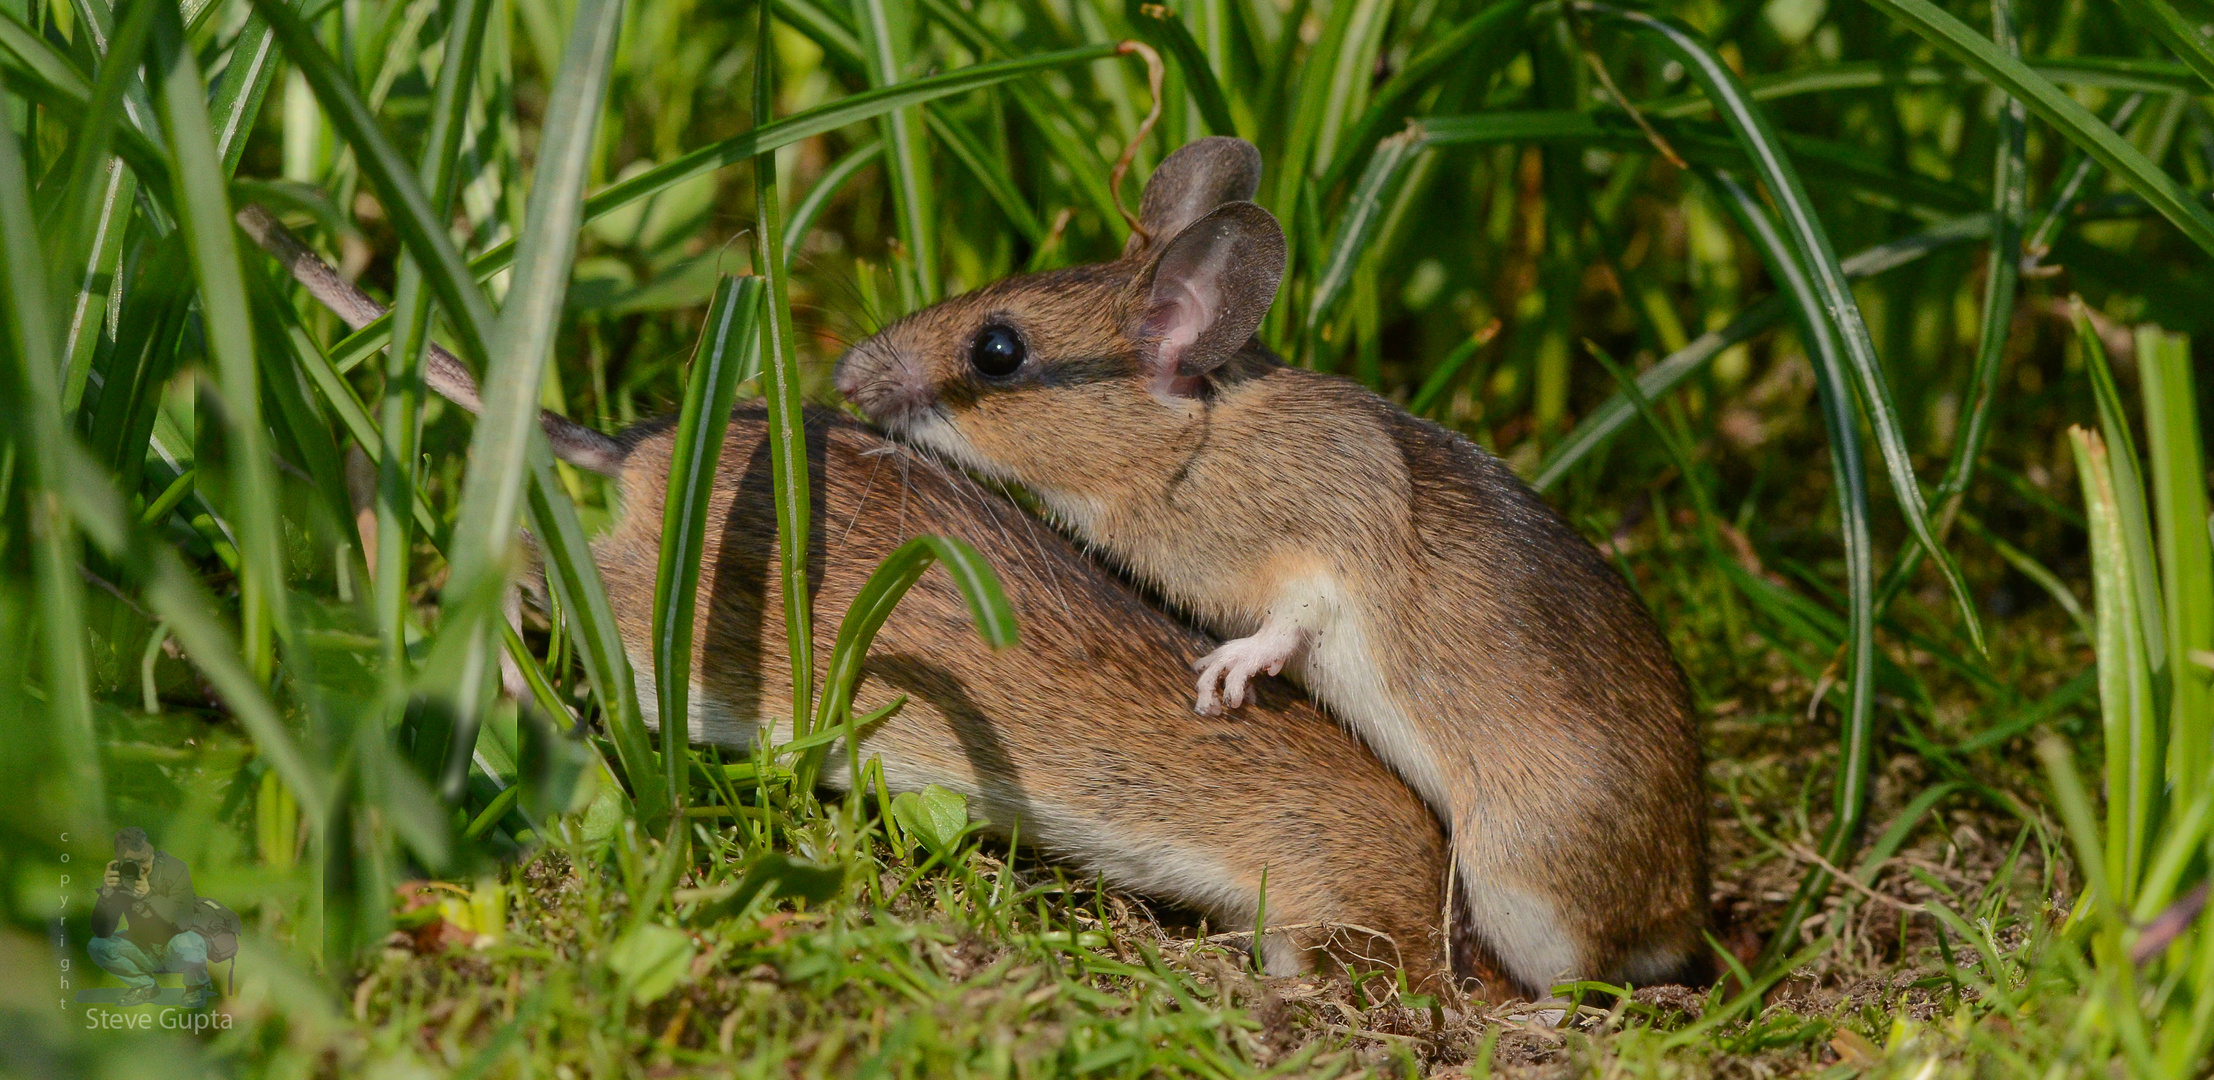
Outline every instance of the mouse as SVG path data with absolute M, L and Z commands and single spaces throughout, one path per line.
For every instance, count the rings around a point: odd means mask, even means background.
M 1268 676 L 1289 675 L 1388 764 L 1441 818 L 1451 838 L 1453 885 L 1486 948 L 1525 993 L 1572 978 L 1651 984 L 1705 978 L 1708 874 L 1703 766 L 1689 689 L 1666 641 L 1633 589 L 1596 549 L 1493 454 L 1351 381 L 1287 364 L 1255 338 L 1282 282 L 1286 246 L 1276 218 L 1254 202 L 1263 161 L 1251 142 L 1210 136 L 1168 154 L 1145 185 L 1135 226 L 1118 259 L 1002 279 L 896 320 L 843 353 L 834 382 L 860 413 L 899 441 L 1031 494 L 1063 530 L 1225 644 L 1195 655 L 1194 709 L 1202 720 L 1249 706 Z
M 992 564 L 1020 628 L 1017 646 L 993 651 L 970 629 L 967 602 L 943 573 L 926 573 L 903 598 L 872 643 L 853 706 L 863 716 L 905 697 L 906 704 L 862 734 L 860 753 L 877 758 L 892 793 L 938 786 L 962 793 L 987 831 L 1115 886 L 1197 911 L 1214 931 L 1261 931 L 1259 952 L 1266 972 L 1399 968 L 1417 993 L 1449 990 L 1497 1000 L 1518 992 L 1449 905 L 1449 852 L 1443 828 L 1424 802 L 1364 746 L 1298 693 L 1263 685 L 1240 713 L 1191 720 L 1180 659 L 1213 646 L 1000 493 L 843 415 L 814 406 L 804 414 L 813 521 L 809 559 L 816 656 L 828 657 L 842 612 L 879 562 L 913 536 L 931 533 L 964 538 Z M 750 404 L 733 412 L 717 470 L 704 542 L 687 732 L 693 742 L 748 750 L 760 739 L 790 740 L 790 686 L 764 409 Z M 649 420 L 610 436 L 546 411 L 540 421 L 558 458 L 616 481 L 615 523 L 592 543 L 649 726 L 658 731 L 649 626 L 675 419 Z M 240 211 L 240 224 L 318 299 L 358 330 L 384 311 L 258 206 Z M 428 386 L 470 412 L 480 408 L 474 379 L 458 360 L 434 344 L 424 370 Z M 820 782 L 835 791 L 851 783 L 846 769 L 824 768 Z
M 993 651 L 971 630 L 968 603 L 944 573 L 927 573 L 897 606 L 870 648 L 853 708 L 864 715 L 904 695 L 908 704 L 862 737 L 861 753 L 877 757 L 892 792 L 938 785 L 963 793 L 988 830 L 1130 890 L 1188 906 L 1221 930 L 1250 930 L 1265 903 L 1263 966 L 1274 975 L 1345 965 L 1404 969 L 1411 987 L 1510 997 L 1516 989 L 1472 938 L 1447 939 L 1468 920 L 1447 917 L 1448 853 L 1444 830 L 1426 804 L 1357 740 L 1290 687 L 1269 686 L 1239 713 L 1192 718 L 1180 659 L 1213 643 L 1148 602 L 1051 528 L 968 476 L 830 411 L 810 408 L 806 424 L 813 515 L 816 655 L 827 656 L 842 612 L 878 562 L 913 536 L 932 533 L 963 538 L 990 561 L 1015 614 L 1020 643 Z M 693 741 L 734 747 L 790 738 L 790 687 L 764 412 L 752 406 L 733 415 L 708 516 L 688 732 Z M 662 420 L 622 432 L 621 517 L 593 546 L 653 726 L 649 623 L 673 425 Z M 827 768 L 821 782 L 843 791 L 847 769 Z

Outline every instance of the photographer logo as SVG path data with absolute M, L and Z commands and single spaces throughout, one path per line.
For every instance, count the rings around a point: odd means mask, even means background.
M 219 995 L 209 967 L 229 962 L 234 979 L 240 922 L 237 915 L 221 904 L 194 894 L 189 869 L 183 861 L 156 848 L 143 829 L 131 826 L 116 833 L 113 857 L 102 874 L 85 952 L 96 966 L 121 980 L 124 986 L 80 989 L 75 1000 L 88 1006 L 84 1019 L 85 1030 L 204 1031 L 230 1027 L 227 1013 L 208 1011 Z M 163 987 L 160 975 L 181 975 L 182 987 Z

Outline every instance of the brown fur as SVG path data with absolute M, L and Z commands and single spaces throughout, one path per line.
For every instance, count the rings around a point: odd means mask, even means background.
M 815 412 L 808 421 L 817 664 L 827 659 L 840 615 L 876 563 L 907 539 L 927 532 L 962 537 L 988 555 L 1018 616 L 1020 644 L 994 653 L 975 637 L 963 599 L 939 570 L 924 575 L 878 634 L 856 697 L 860 714 L 908 693 L 909 704 L 866 736 L 861 750 L 878 756 L 893 791 L 938 784 L 963 792 L 992 827 L 1124 886 L 1192 906 L 1223 928 L 1251 927 L 1265 870 L 1268 926 L 1336 926 L 1270 935 L 1272 968 L 1303 962 L 1285 939 L 1346 959 L 1400 962 L 1417 985 L 1445 970 L 1439 925 L 1447 867 L 1443 833 L 1425 806 L 1355 741 L 1293 694 L 1273 690 L 1241 717 L 1194 720 L 1180 667 L 1211 644 L 1143 603 L 1060 536 L 968 478 L 897 448 L 858 425 Z M 749 745 L 763 724 L 787 739 L 790 694 L 763 415 L 743 410 L 732 421 L 709 513 L 695 645 L 692 737 L 721 745 Z M 619 524 L 593 546 L 650 708 L 648 632 L 671 436 L 665 424 L 628 433 Z M 1463 972 L 1505 986 L 1462 941 L 1454 959 Z M 826 783 L 845 784 L 846 768 L 826 768 Z
M 1490 454 L 1348 382 L 1284 366 L 1254 343 L 1171 395 L 1147 366 L 1152 265 L 1169 240 L 1163 227 L 1116 263 L 1002 281 L 907 317 L 851 350 L 840 365 L 840 388 L 895 434 L 1033 491 L 1069 529 L 1215 633 L 1238 638 L 1287 615 L 1280 605 L 1324 606 L 1307 652 L 1289 666 L 1447 819 L 1477 931 L 1530 991 L 1557 975 L 1655 982 L 1699 973 L 1708 886 L 1701 764 L 1687 690 L 1663 639 L 1628 587 L 1591 546 Z M 988 380 L 967 363 L 967 343 L 988 322 L 1014 327 L 1030 357 L 1013 376 Z M 1274 277 L 1261 290 L 1232 286 L 1230 301 L 1266 306 Z M 1235 192 L 1235 186 L 1171 177 L 1181 191 Z M 1540 923 L 1554 928 L 1545 942 L 1529 936 Z M 1319 596 L 1292 586 L 1321 581 Z

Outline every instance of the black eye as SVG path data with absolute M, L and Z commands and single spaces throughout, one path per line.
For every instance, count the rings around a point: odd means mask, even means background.
M 1013 328 L 998 323 L 984 326 L 972 343 L 970 354 L 971 363 L 980 374 L 991 378 L 1004 378 L 1015 373 L 1026 357 L 1026 348 L 1021 338 Z

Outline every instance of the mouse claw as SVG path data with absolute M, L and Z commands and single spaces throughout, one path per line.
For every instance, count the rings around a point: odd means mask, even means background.
M 1297 630 L 1279 630 L 1265 627 L 1262 632 L 1226 643 L 1192 665 L 1200 672 L 1195 709 L 1200 715 L 1219 715 L 1226 709 L 1240 708 L 1246 703 L 1251 680 L 1260 674 L 1277 675 L 1305 646 L 1305 635 Z
M 1218 659 L 1219 651 L 1210 654 L 1194 665 L 1200 672 L 1197 684 L 1194 710 L 1196 714 L 1209 717 L 1222 715 L 1225 710 L 1226 699 L 1231 697 L 1222 685 L 1225 680 L 1226 668 Z M 1226 703 L 1233 707 L 1243 703 L 1238 700 L 1231 700 Z

